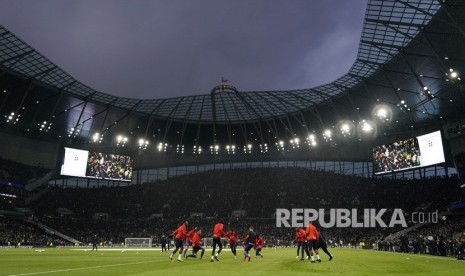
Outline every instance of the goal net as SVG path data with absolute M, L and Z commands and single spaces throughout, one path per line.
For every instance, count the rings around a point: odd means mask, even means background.
M 152 238 L 125 238 L 125 247 L 152 247 Z
M 212 247 L 213 245 L 213 238 L 203 238 L 203 246 L 208 247 Z M 224 247 L 227 247 L 227 244 L 225 238 L 221 238 L 221 242 Z

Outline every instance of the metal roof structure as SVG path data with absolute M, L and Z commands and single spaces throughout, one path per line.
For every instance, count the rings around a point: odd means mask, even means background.
M 281 139 L 288 141 L 296 136 L 305 137 L 310 133 L 316 133 L 328 128 L 338 131 L 339 121 L 350 121 L 355 129 L 366 121 L 377 121 L 374 110 L 381 105 L 389 109 L 389 116 L 377 124 L 378 132 L 393 132 L 431 125 L 440 125 L 442 120 L 458 118 L 463 115 L 464 96 L 459 73 L 465 71 L 465 3 L 457 0 L 416 0 L 412 1 L 396 0 L 370 0 L 367 7 L 357 58 L 347 74 L 330 83 L 307 89 L 280 91 L 239 91 L 232 86 L 224 83 L 201 95 L 161 99 L 137 99 L 117 97 L 93 89 L 75 79 L 0 24 L 0 113 L 3 118 L 3 128 L 26 133 L 35 133 L 55 139 L 71 139 L 71 143 L 78 141 L 91 141 L 95 133 L 107 137 L 124 133 L 129 136 L 142 137 L 155 143 L 169 143 L 173 145 L 210 145 L 219 141 L 230 144 L 272 144 Z M 355 136 L 355 130 L 349 135 L 363 140 L 362 132 Z

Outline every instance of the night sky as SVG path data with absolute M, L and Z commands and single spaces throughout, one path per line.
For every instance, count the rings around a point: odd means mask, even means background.
M 166 0 L 138 1 L 92 0 L 81 1 L 61 0 L 21 1 L 15 0 L 0 0 L 0 23 L 78 80 L 99 91 L 118 96 L 144 99 L 173 97 L 208 93 L 224 77 L 240 91 L 277 90 L 308 88 L 332 81 L 346 73 L 356 58 L 367 0 Z

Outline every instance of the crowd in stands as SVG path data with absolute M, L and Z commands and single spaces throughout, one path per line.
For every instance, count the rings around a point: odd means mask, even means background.
M 47 234 L 36 227 L 32 225 L 25 222 L 18 218 L 12 218 L 4 216 L 0 216 L 0 247 L 9 247 L 32 246 L 59 246 L 70 245 L 70 243 L 63 240 L 55 236 Z
M 396 170 L 411 168 L 415 167 L 420 166 L 420 151 L 417 138 L 411 138 L 396 142 L 392 144 L 377 146 L 373 151 L 374 168 L 373 169 L 375 173 L 384 172 L 388 172 Z
M 246 233 L 248 225 L 253 224 L 257 232 L 264 235 L 267 245 L 293 246 L 294 232 L 293 228 L 277 228 L 274 215 L 277 208 L 310 208 L 314 209 L 347 208 L 373 208 L 402 209 L 409 225 L 413 224 L 409 215 L 414 211 L 430 212 L 446 210 L 449 203 L 461 200 L 461 192 L 456 178 L 434 178 L 419 180 L 408 180 L 354 177 L 300 168 L 254 168 L 204 172 L 199 174 L 182 176 L 148 184 L 118 187 L 81 188 L 49 187 L 49 191 L 31 206 L 36 217 L 43 223 L 84 243 L 90 243 L 94 234 L 106 246 L 121 245 L 127 237 L 152 237 L 155 244 L 163 234 L 168 236 L 184 219 L 189 219 L 191 225 L 201 227 L 207 237 L 218 217 L 225 221 L 225 229 L 234 229 L 240 236 Z M 398 239 L 390 241 L 387 245 L 383 241 L 388 236 L 401 228 L 384 228 L 378 227 L 361 229 L 351 228 L 340 228 L 320 229 L 332 246 L 341 246 L 379 245 L 380 250 L 401 250 L 402 240 Z M 427 227 L 409 234 L 407 238 L 410 252 L 414 252 L 414 245 L 419 236 L 428 240 L 435 237 L 438 242 L 445 236 L 451 242 L 455 232 L 463 231 L 465 224 L 458 222 Z M 442 255 L 442 250 L 421 250 L 417 248 L 416 252 Z M 236 209 L 244 213 L 236 217 L 231 214 Z M 189 218 L 193 212 L 199 214 L 199 218 Z M 71 211 L 67 213 L 57 212 L 59 208 Z
M 25 198 L 26 198 L 31 194 L 25 190 L 25 185 L 32 181 L 41 177 L 50 171 L 40 166 L 31 166 L 8 160 L 4 159 L 0 157 L 0 210 L 15 210 L 16 208 L 23 207 Z
M 87 162 L 86 176 L 98 178 L 109 179 L 113 179 L 132 180 L 132 162 L 130 157 L 126 156 L 111 154 L 106 154 L 94 152 L 90 152 Z
M 40 166 L 31 166 L 9 160 L 4 159 L 0 157 L 0 180 L 7 182 L 10 182 L 18 184 L 26 185 L 31 180 L 39 178 L 48 172 L 51 171 Z
M 182 218 L 191 213 L 203 213 L 208 217 L 230 217 L 233 210 L 245 210 L 248 218 L 273 218 L 276 208 L 401 208 L 407 211 L 412 211 L 425 204 L 432 210 L 443 208 L 452 201 L 460 199 L 460 189 L 455 178 L 432 178 L 424 180 L 373 179 L 340 175 L 319 171 L 313 171 L 301 168 L 255 168 L 224 171 L 214 171 L 182 176 L 148 184 L 119 187 L 75 188 L 50 187 L 50 192 L 34 207 L 42 214 L 55 215 L 58 207 L 68 208 L 80 217 L 91 218 L 94 213 L 105 213 L 114 218 L 146 218 L 155 213 L 160 213 L 166 218 Z

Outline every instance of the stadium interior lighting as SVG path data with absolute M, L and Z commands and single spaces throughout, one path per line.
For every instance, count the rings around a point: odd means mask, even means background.
M 176 153 L 184 154 L 184 145 L 179 145 L 179 143 L 176 147 Z
M 21 116 L 19 113 L 16 117 L 14 112 L 9 113 L 11 114 L 5 115 L 6 121 L 6 123 L 11 123 L 15 124 L 19 121 L 19 117 Z
M 247 146 L 244 146 L 244 153 L 249 153 L 249 155 L 252 151 L 252 144 L 248 143 L 250 144 L 247 144 Z
M 267 153 L 268 151 L 268 146 L 265 142 L 265 144 L 260 144 L 260 152 L 263 153 Z
M 425 87 L 424 85 L 423 90 L 424 95 L 428 97 L 429 98 L 434 98 L 434 94 L 433 96 L 431 92 L 426 85 Z
M 298 148 L 299 148 L 300 139 L 296 137 L 296 138 L 290 140 L 289 142 L 291 145 L 293 149 Z
M 52 123 L 47 123 L 47 121 L 43 121 L 42 123 L 38 123 L 39 129 L 39 130 L 44 132 L 48 132 L 51 128 Z M 74 133 L 74 128 L 72 128 L 72 129 Z
M 210 147 L 210 153 L 213 154 L 218 154 L 220 148 L 219 145 L 213 145 L 211 146 Z
M 117 138 L 117 146 L 119 146 L 124 147 L 126 143 L 128 140 L 128 138 L 127 137 L 122 135 L 118 135 Z
M 450 68 L 449 71 L 450 72 L 445 74 L 449 77 L 447 80 L 453 80 L 451 81 L 457 80 L 461 80 L 459 76 L 458 71 L 457 73 L 454 69 Z
M 386 109 L 382 108 L 383 109 L 379 109 L 376 115 L 380 118 L 385 118 L 387 117 L 387 113 Z
M 323 133 L 323 138 L 324 136 L 325 141 L 332 141 L 332 131 L 330 129 L 326 129 Z
M 194 145 L 193 148 L 193 153 L 196 154 L 201 154 L 202 150 L 202 147 L 200 146 Z
M 310 134 L 309 136 L 308 134 L 307 140 L 307 144 L 312 147 L 316 146 L 317 144 L 316 140 L 316 136 L 314 134 Z
M 342 133 L 346 133 L 344 132 L 348 133 L 350 131 L 350 127 L 349 125 L 345 123 L 346 124 L 342 124 L 340 130 L 341 128 Z
M 149 141 L 142 138 L 140 138 L 138 142 L 139 146 L 139 149 L 144 150 L 146 150 L 149 144 Z
M 226 145 L 227 154 L 235 154 L 236 146 L 234 145 Z
M 78 136 L 80 131 L 80 129 L 72 127 L 68 132 L 68 137 L 74 137 L 74 138 Z
M 157 146 L 157 150 L 160 152 L 166 152 L 167 147 L 168 145 L 167 143 L 163 144 L 161 141 Z
M 92 141 L 95 143 L 101 143 L 103 139 L 103 133 L 101 136 L 97 131 L 92 137 Z
M 400 110 L 402 110 L 407 109 L 408 111 L 408 106 L 405 100 L 400 100 L 402 101 L 398 104 L 396 105 L 399 106 Z
M 284 146 L 285 144 L 283 140 L 278 141 L 280 142 L 276 142 L 276 146 L 278 151 L 282 151 L 284 150 Z
M 369 132 L 373 131 L 374 128 L 373 127 L 371 124 L 364 120 L 361 123 L 360 121 L 361 129 L 361 130 L 365 132 Z
M 353 123 L 352 122 L 348 120 L 345 120 L 338 123 L 336 128 L 341 132 L 337 133 L 341 135 L 344 137 L 348 137 L 353 135 L 355 131 L 355 127 Z

